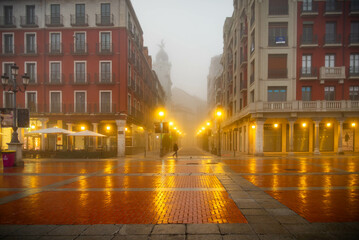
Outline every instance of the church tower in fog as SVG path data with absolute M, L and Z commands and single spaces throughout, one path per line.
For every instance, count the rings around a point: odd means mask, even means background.
M 155 62 L 153 63 L 153 67 L 164 90 L 166 95 L 166 102 L 169 103 L 171 102 L 172 92 L 171 94 L 172 83 L 170 74 L 171 72 L 171 64 L 169 61 L 168 56 L 164 49 L 165 47 L 163 40 L 160 45 L 159 44 L 160 49 L 156 56 Z

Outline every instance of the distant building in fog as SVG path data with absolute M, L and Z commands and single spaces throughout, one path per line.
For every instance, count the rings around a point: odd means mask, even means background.
M 222 55 L 219 55 L 212 57 L 208 75 L 207 78 L 207 105 L 210 112 L 214 109 L 217 103 L 220 103 L 220 94 L 217 95 L 216 90 L 219 90 L 219 88 L 216 88 L 216 83 L 220 84 L 222 75 L 223 68 L 220 62 L 222 57 Z
M 166 96 L 166 103 L 169 104 L 171 100 L 172 93 L 171 92 L 172 85 L 171 76 L 171 64 L 169 61 L 168 55 L 164 49 L 165 47 L 163 40 L 160 45 L 160 49 L 156 56 L 156 60 L 153 64 L 153 68 L 157 74 L 159 80 L 165 92 Z

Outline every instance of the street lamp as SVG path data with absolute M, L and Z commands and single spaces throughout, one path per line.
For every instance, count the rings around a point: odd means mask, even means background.
M 5 74 L 1 76 L 1 82 L 3 86 L 3 89 L 13 93 L 13 125 L 12 127 L 13 131 L 11 140 L 10 144 L 18 144 L 20 143 L 18 137 L 17 128 L 18 130 L 17 123 L 17 116 L 16 99 L 16 95 L 18 91 L 23 92 L 25 92 L 26 88 L 29 84 L 30 78 L 26 72 L 22 77 L 22 81 L 24 89 L 23 91 L 17 84 L 16 78 L 18 74 L 19 67 L 15 64 L 11 66 L 11 76 L 7 76 L 6 72 Z
M 221 140 L 220 138 L 221 134 L 220 132 L 221 128 L 220 126 L 221 122 L 222 112 L 219 108 L 216 112 L 216 116 L 218 120 L 218 156 L 221 156 Z

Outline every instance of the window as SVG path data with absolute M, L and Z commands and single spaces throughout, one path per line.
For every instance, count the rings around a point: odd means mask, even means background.
M 26 37 L 26 53 L 36 53 L 36 35 L 32 33 L 31 34 L 27 34 L 25 35 Z
M 328 44 L 332 44 L 337 42 L 336 39 L 337 35 L 336 37 L 336 23 L 334 22 L 327 22 L 325 27 L 326 31 L 325 36 L 325 43 Z
M 51 24 L 56 24 L 54 25 L 61 24 L 60 13 L 60 5 L 58 4 L 52 4 L 50 5 L 51 11 Z
M 312 0 L 303 0 L 302 10 L 306 12 L 308 12 L 312 11 L 313 7 L 313 5 Z
M 288 0 L 269 0 L 269 15 L 288 15 Z
M 304 24 L 303 27 L 303 33 L 302 40 L 302 44 L 310 44 L 314 43 L 313 38 L 313 25 L 311 24 Z
M 6 34 L 8 33 L 4 34 L 3 35 L 3 53 L 6 54 L 13 54 L 14 52 L 13 38 L 13 34 L 12 33 Z
M 311 64 L 312 60 L 311 55 L 303 55 L 302 58 L 302 68 L 301 72 L 302 76 L 309 75 L 311 75 Z
M 254 31 L 251 35 L 251 43 L 250 52 L 253 53 L 255 49 L 255 38 Z
M 13 64 L 14 66 L 14 63 L 3 63 L 3 74 L 7 74 L 7 76 L 10 76 L 11 72 L 11 68 Z
M 288 39 L 287 33 L 288 23 L 284 22 L 280 22 L 282 23 L 269 23 L 268 37 L 269 37 L 268 41 L 268 45 L 271 46 L 280 46 L 287 45 L 288 43 Z
M 100 91 L 100 107 L 101 105 L 100 112 L 103 113 L 110 113 L 111 111 L 111 92 L 109 91 Z
M 31 25 L 32 25 L 36 24 L 35 19 L 36 18 L 35 11 L 35 5 L 27 5 L 26 8 L 26 24 Z
M 6 108 L 14 108 L 14 96 L 13 92 L 9 92 L 5 91 L 3 93 L 4 102 L 3 103 L 3 107 Z
M 131 79 L 132 72 L 131 71 L 131 67 L 132 66 L 128 65 L 128 86 L 131 86 L 131 81 L 132 77 Z
M 325 55 L 325 66 L 326 68 L 330 68 L 335 67 L 335 55 L 333 54 L 329 54 Z
M 312 99 L 311 92 L 311 90 L 312 92 L 311 87 L 305 86 L 303 87 L 302 88 L 302 101 L 311 101 Z
M 287 87 L 268 87 L 268 102 L 277 102 L 286 101 L 287 97 Z
M 77 4 L 75 5 L 76 17 L 76 24 L 84 24 L 86 23 L 85 14 L 85 4 Z
M 335 88 L 334 86 L 330 86 L 328 87 L 324 87 L 325 96 L 325 100 L 328 101 L 334 101 L 335 99 Z
M 78 113 L 85 113 L 86 111 L 86 92 L 82 91 L 75 91 L 75 112 Z
M 359 86 L 350 86 L 349 89 L 349 94 L 350 100 L 353 100 L 358 101 L 359 99 Z
M 37 112 L 37 92 L 26 92 L 26 108 L 28 108 L 30 112 Z
M 30 78 L 29 83 L 36 83 L 36 63 L 32 62 L 30 63 L 26 62 L 28 63 L 25 63 L 25 70 L 28 75 Z
M 85 83 L 86 81 L 86 63 L 84 62 L 75 62 L 75 82 L 78 83 Z
M 60 72 L 61 74 L 60 66 L 60 62 L 50 62 L 50 82 L 53 83 L 60 83 L 61 81 Z
M 110 3 L 101 3 L 101 23 L 104 24 L 109 24 L 111 23 L 110 18 Z
M 336 10 L 337 3 L 336 0 L 326 0 L 325 10 L 328 11 L 332 11 Z
M 131 114 L 131 96 L 132 95 L 128 94 L 127 107 L 128 109 L 127 110 L 128 114 Z
M 350 40 L 350 43 L 359 43 L 359 22 L 351 22 Z
M 75 33 L 75 51 L 78 52 L 86 52 L 86 37 L 85 33 Z
M 102 82 L 111 82 L 111 62 L 100 62 L 101 81 Z
M 350 65 L 349 72 L 351 76 L 359 76 L 359 54 L 351 54 L 350 57 Z
M 253 89 L 250 93 L 250 102 L 253 103 L 254 101 L 254 91 Z
M 60 33 L 50 33 L 50 52 L 53 53 L 60 53 L 61 51 L 61 40 L 60 40 L 61 38 Z
M 15 24 L 13 20 L 13 6 L 4 6 L 4 24 L 7 25 L 13 25 Z
M 268 78 L 286 78 L 287 76 L 287 55 L 285 54 L 269 54 L 268 57 Z
M 53 113 L 60 113 L 61 111 L 61 103 L 62 101 L 61 96 L 61 92 L 55 91 L 50 91 L 50 112 Z
M 100 38 L 101 44 L 100 42 L 101 46 L 100 51 L 103 52 L 110 52 L 111 50 L 111 33 L 109 32 L 102 32 L 101 35 L 101 40 Z

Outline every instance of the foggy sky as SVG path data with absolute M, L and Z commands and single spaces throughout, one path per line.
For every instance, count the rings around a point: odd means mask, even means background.
M 165 45 L 165 49 L 169 56 L 169 59 L 172 65 L 171 78 L 173 83 L 173 87 L 178 87 L 193 95 L 197 96 L 206 101 L 207 79 L 211 57 L 222 53 L 223 49 L 223 25 L 226 17 L 231 17 L 233 10 L 233 0 L 131 0 L 138 19 L 144 33 L 144 45 L 148 47 L 153 60 L 154 61 L 159 48 L 158 46 L 163 38 Z

